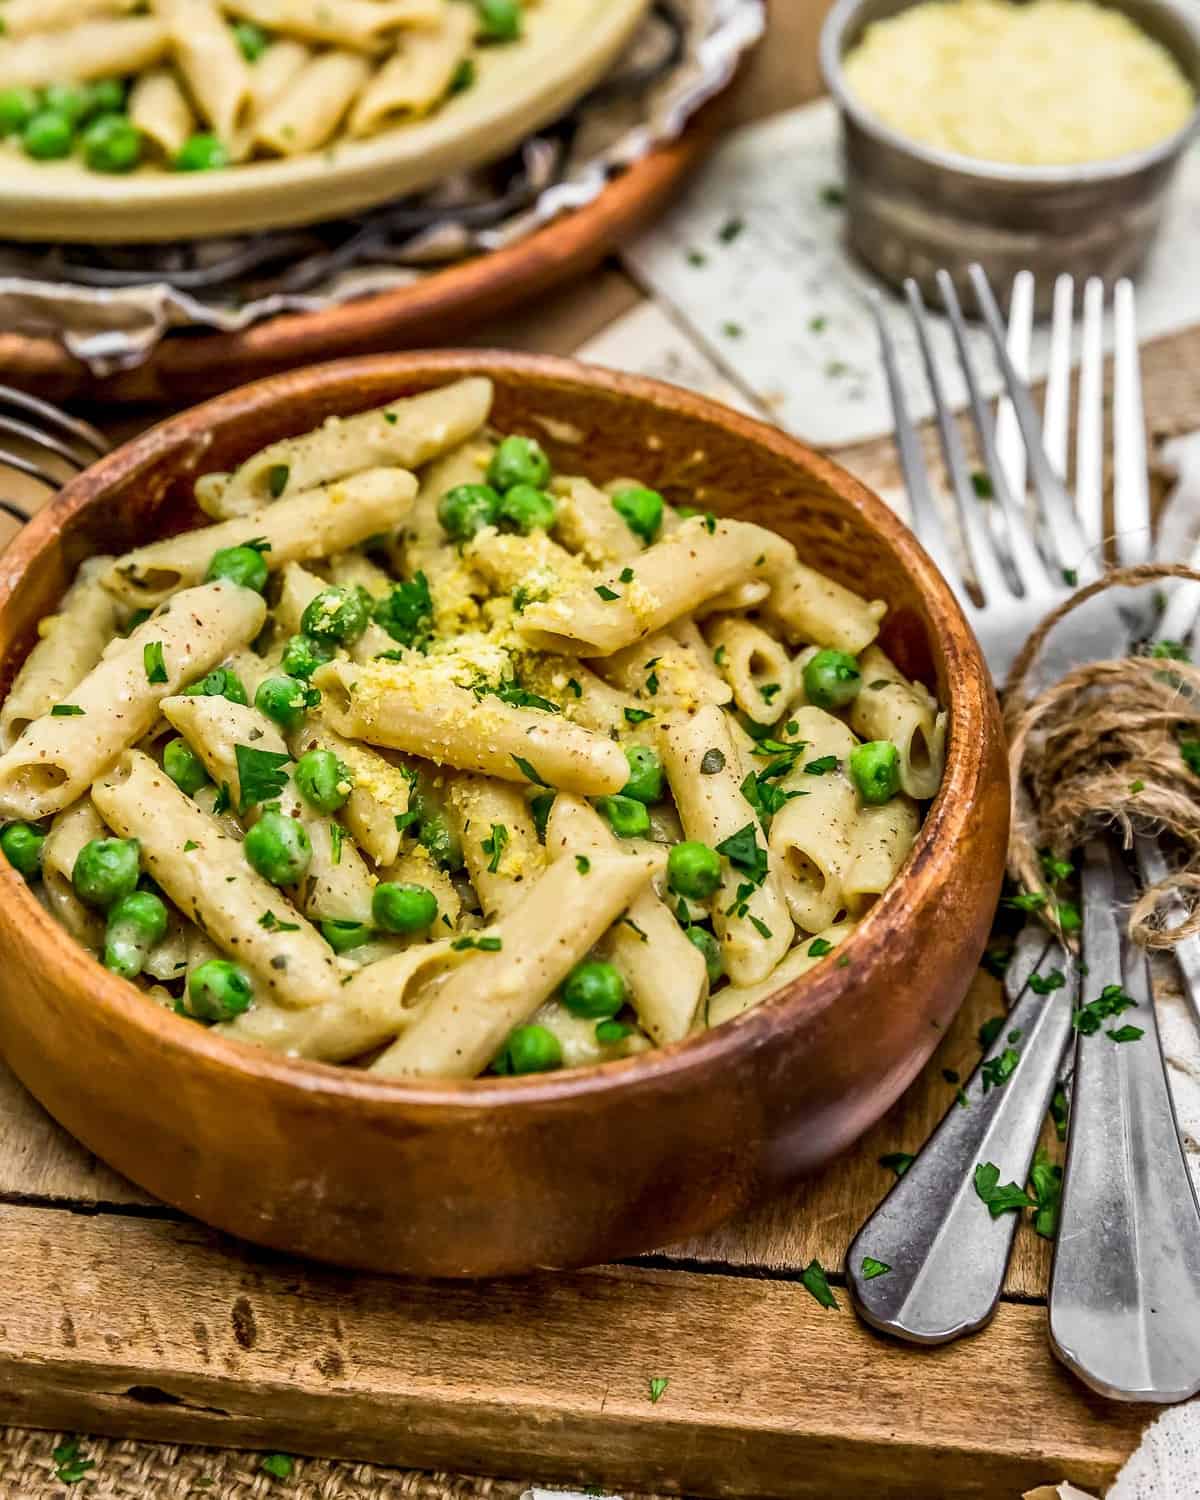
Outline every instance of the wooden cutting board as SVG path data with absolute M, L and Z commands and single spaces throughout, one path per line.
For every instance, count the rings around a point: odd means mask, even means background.
M 0 1068 L 0 1424 L 374 1460 L 406 1466 L 625 1489 L 736 1496 L 1005 1497 L 1062 1478 L 1099 1493 L 1135 1447 L 1153 1411 L 1093 1397 L 1053 1360 L 1044 1334 L 1048 1247 L 1023 1224 L 1003 1303 L 993 1324 L 978 1336 L 938 1350 L 916 1350 L 868 1332 L 849 1308 L 840 1275 L 845 1245 L 893 1179 L 876 1159 L 888 1150 L 916 1150 L 955 1095 L 941 1070 L 967 1072 L 977 1059 L 976 1028 L 999 1008 L 999 988 L 983 975 L 922 1079 L 854 1151 L 816 1178 L 708 1236 L 629 1263 L 580 1272 L 480 1284 L 414 1282 L 335 1271 L 238 1244 L 151 1200 L 82 1150 Z M 815 1256 L 831 1271 L 840 1309 L 827 1312 L 803 1289 L 798 1273 Z M 651 1379 L 669 1382 L 654 1403 Z

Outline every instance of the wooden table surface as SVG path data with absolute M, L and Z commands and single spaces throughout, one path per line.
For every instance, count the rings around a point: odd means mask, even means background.
M 627 1265 L 488 1285 L 419 1284 L 337 1272 L 239 1246 L 151 1200 L 77 1147 L 0 1068 L 0 1417 L 13 1424 L 370 1459 L 417 1467 L 698 1494 L 829 1497 L 1004 1496 L 1063 1478 L 1099 1491 L 1133 1449 L 1152 1412 L 1091 1396 L 1053 1360 L 1046 1341 L 1044 1297 L 1050 1249 L 1023 1225 L 998 1319 L 983 1334 L 941 1350 L 914 1351 L 869 1333 L 847 1308 L 823 1311 L 798 1282 L 811 1258 L 838 1272 L 849 1239 L 893 1179 L 876 1159 L 887 1151 L 917 1149 L 954 1096 L 941 1070 L 969 1071 L 978 1057 L 977 1026 L 1000 1007 L 996 984 L 982 976 L 922 1079 L 853 1152 L 818 1177 L 706 1237 Z M 615 262 L 528 311 L 480 327 L 470 342 L 569 354 L 638 303 L 641 294 Z M 816 39 L 826 0 L 774 0 L 770 31 L 741 84 L 733 111 L 741 120 L 769 114 L 817 94 Z M 1145 381 L 1162 432 L 1194 428 L 1200 407 L 1200 358 L 1150 349 Z M 879 444 L 842 455 L 869 479 L 884 476 L 891 459 Z M 122 438 L 158 415 L 146 413 L 109 426 Z M 652 1377 L 670 1380 L 661 1401 L 649 1401 Z

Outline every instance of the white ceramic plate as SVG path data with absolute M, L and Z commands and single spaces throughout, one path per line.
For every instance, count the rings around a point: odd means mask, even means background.
M 525 34 L 517 44 L 478 49 L 476 83 L 425 119 L 390 129 L 363 141 L 339 143 L 324 151 L 285 160 L 261 161 L 207 173 L 174 174 L 151 166 L 123 178 L 90 172 L 77 161 L 33 162 L 14 146 L 0 147 L 0 223 L 5 238 L 67 242 L 151 242 L 239 233 L 330 219 L 427 187 L 451 173 L 475 168 L 503 155 L 526 136 L 567 110 L 611 69 L 648 9 L 652 0 L 546 0 L 526 11 Z

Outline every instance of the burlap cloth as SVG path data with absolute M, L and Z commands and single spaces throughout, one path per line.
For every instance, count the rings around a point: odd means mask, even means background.
M 261 1470 L 261 1453 L 86 1437 L 79 1454 L 95 1461 L 86 1481 L 71 1486 L 58 1480 L 52 1452 L 63 1440 L 63 1434 L 0 1428 L 0 1500 L 122 1500 L 436 1500 L 517 1500 L 531 1488 L 532 1481 L 499 1480 L 381 1467 L 373 1464 L 297 1458 L 289 1478 L 276 1479 Z M 656 1500 L 622 1491 L 625 1500 Z

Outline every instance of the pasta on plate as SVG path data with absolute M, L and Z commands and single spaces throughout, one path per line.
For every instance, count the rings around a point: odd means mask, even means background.
M 791 543 L 763 527 L 677 506 L 635 479 L 556 474 L 536 438 L 490 429 L 491 382 L 469 377 L 276 443 L 194 488 L 211 524 L 82 566 L 0 708 L 0 848 L 70 935 L 156 1002 L 232 1038 L 385 1076 L 462 1078 L 587 1065 L 675 1042 L 754 1006 L 835 952 L 898 874 L 942 776 L 946 715 L 924 685 L 907 680 L 875 641 L 885 608 L 801 564 Z
M 324 148 L 336 140 L 356 140 L 423 118 L 473 83 L 479 47 L 521 43 L 524 7 L 533 0 L 144 0 L 5 0 L 0 7 L 0 133 L 27 156 L 42 162 L 76 156 L 97 173 L 127 173 L 141 166 L 200 172 L 258 158 L 289 158 Z

